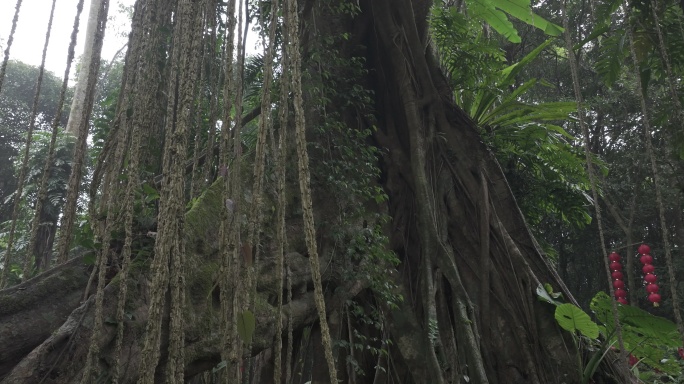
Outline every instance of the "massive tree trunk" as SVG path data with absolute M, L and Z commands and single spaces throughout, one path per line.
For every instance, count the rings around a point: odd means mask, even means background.
M 386 355 L 338 348 L 336 352 L 342 380 L 368 384 L 384 378 L 407 383 L 473 382 L 508 383 L 579 383 L 576 351 L 568 335 L 557 326 L 552 307 L 537 300 L 535 290 L 540 283 L 548 283 L 572 302 L 573 298 L 539 249 L 526 225 L 497 162 L 481 141 L 472 121 L 452 103 L 451 92 L 430 49 L 426 19 L 431 0 L 361 0 L 360 14 L 331 22 L 327 3 L 309 0 L 303 6 L 304 42 L 311 42 L 328 34 L 350 33 L 349 43 L 338 51 L 343 55 L 364 57 L 366 69 L 354 82 L 374 92 L 374 122 L 348 115 L 344 118 L 357 124 L 350 130 L 378 126 L 371 139 L 382 155 L 380 184 L 389 198 L 385 206 L 376 208 L 389 214 L 390 221 L 384 228 L 391 249 L 401 262 L 389 275 L 404 300 L 394 304 L 377 303 L 385 315 L 383 331 L 352 322 L 345 306 L 352 297 L 361 302 L 379 301 L 366 280 L 342 280 L 335 264 L 332 236 L 323 224 L 319 229 L 324 281 L 329 287 L 326 302 L 333 339 L 351 341 L 353 328 L 369 339 L 387 331 L 391 344 L 385 344 Z M 4 341 L 0 347 L 2 383 L 70 383 L 79 380 L 93 324 L 92 298 L 81 304 L 76 293 L 85 287 L 87 270 L 76 260 L 9 290 L 0 291 L 0 338 L 28 335 L 17 348 Z M 185 216 L 188 251 L 185 372 L 188 379 L 217 365 L 220 359 L 218 290 L 214 284 L 218 274 L 217 230 L 222 199 L 219 182 L 209 189 Z M 295 223 L 289 230 L 291 252 L 287 257 L 293 272 L 294 297 L 283 312 L 296 331 L 294 368 L 313 382 L 326 382 L 307 260 L 296 251 L 303 241 Z M 266 255 L 261 266 L 255 339 L 252 347 L 254 382 L 272 383 L 271 350 L 274 334 L 276 282 L 273 257 Z M 126 367 L 122 383 L 136 382 L 149 300 L 147 262 L 141 258 L 129 277 L 126 329 L 122 367 Z M 112 364 L 115 327 L 109 326 L 98 337 L 101 353 L 97 368 L 105 379 Z M 105 296 L 105 320 L 113 317 L 118 288 L 113 266 Z M 627 374 L 617 369 L 611 355 L 599 372 L 609 382 L 628 383 Z M 330 213 L 322 196 L 316 199 L 319 217 Z M 366 375 L 356 374 L 345 362 L 354 360 Z M 162 344 L 160 366 L 166 363 L 166 346 Z M 63 295 L 62 306 L 54 307 L 55 295 Z M 4 306 L 5 302 L 21 303 L 31 298 L 29 304 Z M 70 280 L 68 290 L 59 281 Z

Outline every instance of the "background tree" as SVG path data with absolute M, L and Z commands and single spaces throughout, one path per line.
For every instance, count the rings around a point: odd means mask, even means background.
M 0 185 L 0 197 L 3 203 L 0 210 L 0 222 L 5 223 L 11 219 L 12 208 L 11 197 L 16 188 L 16 179 L 17 173 L 16 164 L 20 163 L 19 154 L 25 139 L 25 134 L 30 124 L 31 108 L 35 91 L 35 83 L 38 76 L 38 68 L 20 62 L 10 61 L 8 65 L 3 91 L 0 95 L 0 146 L 0 171 L 2 175 Z M 42 89 L 37 108 L 36 123 L 36 129 L 40 131 L 48 129 L 56 114 L 56 104 L 59 93 L 61 82 L 57 77 L 47 72 L 44 76 Z M 41 164 L 34 162 L 34 179 L 40 172 Z M 53 215 L 46 214 L 56 219 L 54 208 L 58 210 L 59 204 L 48 209 L 53 211 Z M 50 237 L 54 238 L 54 227 L 52 233 Z M 47 220 L 51 222 L 55 220 Z

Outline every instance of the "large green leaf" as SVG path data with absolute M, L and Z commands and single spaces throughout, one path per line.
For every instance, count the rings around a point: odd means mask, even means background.
M 537 47 L 516 63 L 506 68 L 501 71 L 502 75 L 502 81 L 499 83 L 502 85 L 508 85 L 512 84 L 518 74 L 531 62 L 548 46 L 555 40 L 553 39 L 549 39 L 544 42 Z
M 672 375 L 681 375 L 681 369 L 672 355 L 675 349 L 681 346 L 681 341 L 675 324 L 667 319 L 653 315 L 637 307 L 628 305 L 619 305 L 618 311 L 625 348 L 634 355 L 643 360 L 645 364 Z M 598 292 L 592 300 L 590 306 L 607 335 L 615 335 L 614 322 L 611 305 L 611 299 L 605 292 Z M 613 336 L 611 340 L 617 337 Z
M 517 31 L 504 12 L 496 8 L 490 0 L 476 0 L 468 2 L 468 7 L 473 17 L 479 18 L 488 23 L 491 27 L 510 41 L 514 43 L 520 43 L 521 39 Z
M 493 113 L 487 117 L 492 119 L 486 123 L 494 126 L 507 126 L 519 124 L 528 124 L 537 122 L 567 120 L 568 115 L 576 110 L 576 104 L 572 102 L 544 103 L 539 105 L 516 103 L 507 104 L 508 109 L 512 111 L 510 113 L 502 114 L 502 108 L 496 108 L 497 114 Z M 572 137 L 563 130 L 563 135 Z
M 518 87 L 509 95 L 504 98 L 496 108 L 490 108 L 495 100 L 493 97 L 490 103 L 479 111 L 480 115 L 472 116 L 479 125 L 493 125 L 491 120 L 498 115 L 505 113 L 510 109 L 517 110 L 522 103 L 518 100 L 519 96 L 530 90 L 533 86 L 537 84 L 537 79 L 531 79 Z
M 550 36 L 560 36 L 563 30 L 561 27 L 549 22 L 532 11 L 531 5 L 529 0 L 493 0 L 492 2 L 494 6 L 502 10 L 512 16 L 530 25 L 540 29 Z
M 255 330 L 256 322 L 255 317 L 251 311 L 245 310 L 237 315 L 237 327 L 238 333 L 242 340 L 247 344 L 251 343 L 252 338 Z
M 605 24 L 600 24 L 594 27 L 593 31 L 585 38 L 581 41 L 573 46 L 574 51 L 580 49 L 589 42 L 592 41 L 600 36 L 604 35 L 606 33 L 610 30 L 610 23 L 603 23 Z
M 606 84 L 610 86 L 616 82 L 623 70 L 625 60 L 628 54 L 626 47 L 626 35 L 621 31 L 615 31 L 612 35 L 602 40 L 599 50 L 599 58 L 594 66 L 596 70 Z
M 532 26 L 540 29 L 550 36 L 559 36 L 562 32 L 562 28 L 546 20 L 532 11 L 531 5 L 529 0 L 469 0 L 467 4 L 471 16 L 482 20 L 488 23 L 491 27 L 510 41 L 514 43 L 520 43 L 521 39 L 516 29 L 507 17 L 509 15 Z
M 592 339 L 598 338 L 599 332 L 597 324 L 592 321 L 588 314 L 574 304 L 565 303 L 556 307 L 555 317 L 559 325 L 564 329 L 573 333 L 578 332 Z
M 563 304 L 559 301 L 555 300 L 561 296 L 561 294 L 553 292 L 551 285 L 547 283 L 543 285 L 540 283 L 537 288 L 536 291 L 539 300 L 544 301 L 548 303 L 558 306 Z

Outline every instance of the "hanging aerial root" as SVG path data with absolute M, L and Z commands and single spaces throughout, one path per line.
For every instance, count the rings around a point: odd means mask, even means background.
M 260 234 L 262 230 L 262 223 L 264 199 L 264 181 L 266 157 L 266 147 L 267 133 L 272 131 L 271 110 L 271 86 L 273 75 L 272 65 L 275 47 L 275 36 L 279 3 L 275 0 L 271 6 L 270 25 L 268 29 L 268 40 L 263 39 L 264 57 L 264 74 L 261 99 L 261 112 L 259 118 L 254 168 L 254 180 L 252 188 L 252 201 L 250 208 L 246 242 L 241 247 L 247 273 L 247 282 L 244 294 L 248 310 L 253 314 L 257 293 L 257 274 L 259 269 L 261 248 L 260 243 Z M 244 72 L 244 51 L 246 41 L 242 41 L 238 47 L 239 57 L 239 71 Z M 240 97 L 236 102 L 236 114 L 235 121 L 236 127 L 240 125 L 242 105 Z M 251 341 L 246 341 L 246 354 L 251 355 L 252 346 Z M 245 374 L 245 380 L 249 380 L 250 369 L 248 365 L 244 370 Z M 233 196 L 241 196 L 241 192 L 234 192 Z M 261 24 L 266 24 L 262 14 Z M 246 38 L 246 24 L 243 38 Z M 240 84 L 238 90 L 242 89 L 244 85 Z M 235 145 L 240 145 L 236 139 Z M 252 364 L 250 360 L 245 364 Z M 243 92 L 239 91 L 238 96 Z M 240 167 L 236 166 L 239 172 Z
M 261 112 L 259 120 L 254 169 L 254 180 L 252 190 L 252 203 L 250 209 L 247 243 L 243 248 L 243 253 L 251 253 L 244 256 L 251 258 L 251 265 L 247 265 L 248 271 L 248 308 L 253 314 L 257 292 L 257 274 L 260 264 L 260 235 L 263 223 L 264 195 L 264 180 L 266 157 L 266 146 L 267 134 L 272 131 L 271 106 L 271 86 L 273 75 L 272 65 L 275 47 L 275 36 L 279 6 L 278 0 L 274 0 L 271 5 L 268 41 L 264 38 L 263 44 L 264 52 L 264 75 L 261 99 Z M 251 356 L 251 341 L 247 346 L 247 354 Z M 246 369 L 246 375 L 250 375 L 250 370 Z M 262 24 L 267 23 L 262 18 Z
M 93 381 L 92 373 L 93 365 L 93 360 L 96 359 L 99 352 L 99 348 L 97 340 L 103 328 L 103 313 L 104 291 L 105 283 L 106 279 L 107 261 L 109 254 L 108 246 L 103 246 L 103 250 L 99 253 L 96 265 L 98 272 L 98 282 L 96 292 L 95 306 L 94 325 L 90 340 L 90 345 L 84 367 L 83 374 L 81 381 L 82 384 L 87 384 Z
M 131 132 L 130 154 L 127 171 L 128 181 L 122 203 L 123 209 L 125 237 L 121 255 L 122 262 L 121 269 L 118 275 L 119 281 L 119 291 L 116 315 L 117 329 L 114 353 L 114 359 L 112 371 L 112 383 L 117 384 L 121 381 L 122 354 L 124 338 L 125 318 L 125 309 L 128 293 L 128 278 L 132 253 L 134 215 L 135 193 L 139 185 L 139 176 L 141 145 L 141 123 L 132 122 L 125 127 Z M 142 34 L 136 33 L 131 35 L 129 43 L 130 50 L 137 56 L 142 45 Z M 133 26 L 139 25 L 141 20 L 140 9 L 136 8 L 133 18 Z M 135 95 L 134 97 L 121 99 L 121 105 L 129 105 L 130 101 L 134 99 Z M 123 84 L 126 84 L 126 77 Z M 138 59 L 133 59 L 135 63 Z M 122 148 L 125 143 L 121 143 Z M 147 109 L 146 113 L 151 112 Z
M 247 1 L 241 1 L 238 8 L 237 35 L 237 49 L 236 54 L 237 80 L 235 84 L 234 103 L 235 115 L 226 121 L 232 121 L 233 129 L 232 147 L 233 151 L 232 172 L 226 179 L 230 181 L 230 189 L 225 189 L 233 199 L 233 219 L 229 231 L 229 249 L 231 260 L 228 276 L 232 290 L 232 296 L 230 296 L 230 337 L 228 367 L 224 376 L 227 382 L 243 380 L 244 362 L 243 348 L 247 342 L 238 334 L 238 317 L 245 315 L 244 309 L 249 304 L 249 272 L 247 272 L 247 284 L 244 283 L 243 264 L 248 266 L 251 262 L 251 245 L 242 243 L 242 224 L 239 218 L 242 212 L 243 194 L 242 167 L 243 156 L 242 152 L 241 117 L 243 109 L 245 51 L 246 38 L 249 25 L 249 9 Z
M 196 198 L 201 190 L 204 184 L 201 180 L 202 175 L 199 171 L 200 167 L 200 152 L 202 139 L 202 135 L 204 128 L 202 120 L 204 105 L 204 100 L 203 96 L 204 92 L 203 86 L 206 81 L 206 73 L 205 68 L 208 54 L 206 44 L 203 44 L 201 52 L 201 64 L 199 68 L 199 80 L 195 86 L 194 94 L 197 101 L 193 107 L 194 133 L 193 131 L 194 142 L 192 154 L 192 167 L 190 173 L 190 178 L 189 195 L 190 199 Z
M 278 285 L 277 311 L 278 315 L 276 326 L 274 353 L 274 383 L 281 383 L 282 369 L 282 352 L 283 344 L 282 340 L 283 326 L 283 277 L 285 265 L 284 254 L 287 240 L 285 223 L 286 201 L 285 190 L 286 184 L 285 165 L 288 160 L 287 153 L 287 139 L 288 115 L 289 75 L 288 71 L 283 71 L 281 78 L 279 120 L 279 140 L 277 156 L 277 226 L 276 230 L 277 256 L 276 270 Z M 291 321 L 288 321 L 288 354 L 286 358 L 287 367 L 286 382 L 289 382 L 289 367 L 291 356 Z M 282 49 L 282 68 L 289 68 L 289 63 L 287 52 L 286 33 Z M 288 278 L 288 301 L 291 301 L 291 285 Z M 284 14 L 287 14 L 287 1 L 282 4 Z
M 490 250 L 490 199 L 488 186 L 489 182 L 486 176 L 486 172 L 483 165 L 480 171 L 480 179 L 482 191 L 482 197 L 479 209 L 480 219 L 479 227 L 480 237 L 480 262 L 482 269 L 480 273 L 481 278 L 480 291 L 480 308 L 479 317 L 484 340 L 491 338 L 490 329 L 487 325 L 491 323 L 490 312 L 490 273 L 492 264 Z M 481 350 L 485 347 L 480 345 Z
M 169 336 L 169 348 L 166 366 L 166 381 L 170 383 L 182 382 L 184 378 L 183 315 L 185 282 L 184 278 L 185 248 L 184 225 L 185 197 L 185 169 L 188 135 L 192 118 L 190 112 L 193 101 L 193 85 L 196 79 L 198 41 L 201 37 L 201 24 L 199 14 L 199 3 L 191 0 L 179 0 L 174 18 L 176 18 L 173 34 L 173 50 L 170 62 L 169 85 L 167 94 L 175 96 L 168 99 L 163 166 L 164 177 L 160 193 L 157 233 L 155 243 L 155 255 L 151 268 L 153 279 L 151 290 L 148 323 L 140 368 L 139 384 L 152 384 L 155 379 L 155 372 L 160 357 L 162 316 L 165 311 L 165 298 L 168 289 L 171 297 Z
M 233 274 L 230 268 L 235 268 L 232 258 L 233 254 L 231 248 L 236 246 L 231 244 L 234 219 L 237 215 L 238 203 L 230 193 L 232 169 L 228 170 L 231 129 L 231 112 L 233 105 L 234 72 L 233 63 L 234 46 L 236 19 L 235 14 L 235 0 L 228 0 L 225 16 L 227 20 L 226 25 L 227 35 L 225 40 L 223 100 L 223 109 L 222 124 L 219 139 L 219 147 L 218 172 L 222 179 L 222 190 L 221 221 L 219 233 L 220 271 L 219 287 L 220 291 L 221 320 L 221 359 L 226 362 L 230 361 L 231 345 L 235 339 L 235 332 L 232 299 L 235 291 L 234 287 Z M 231 379 L 225 369 L 221 374 L 224 383 L 229 384 Z
M 207 76 L 210 85 L 209 120 L 208 125 L 209 129 L 205 148 L 204 161 L 202 172 L 205 187 L 209 186 L 212 181 L 213 158 L 213 154 L 216 138 L 216 127 L 218 112 L 218 103 L 219 85 L 221 82 L 221 62 L 217 60 L 212 60 L 209 64 L 207 69 L 208 73 Z M 211 57 L 216 54 L 217 31 L 217 27 L 216 0 L 210 0 L 207 5 L 207 12 L 211 14 L 207 19 L 207 27 L 211 32 L 207 45 L 211 48 Z
M 299 179 L 300 190 L 302 198 L 302 206 L 305 235 L 314 286 L 315 301 L 319 317 L 322 341 L 329 372 L 330 382 L 334 384 L 338 382 L 335 361 L 332 351 L 332 343 L 326 315 L 325 302 L 322 285 L 319 259 L 316 240 L 310 181 L 309 161 L 305 133 L 305 117 L 303 107 L 301 79 L 301 58 L 299 50 L 299 26 L 297 2 L 293 0 L 288 0 L 286 20 L 287 33 L 289 40 L 288 51 L 291 62 L 290 66 L 292 77 L 292 90 L 294 94 L 295 128 L 296 134 L 296 145 L 298 157 Z
M 22 0 L 17 0 L 15 6 L 15 12 L 12 21 L 12 25 L 9 36 L 7 41 L 7 45 L 4 52 L 4 56 L 2 64 L 0 66 L 0 91 L 1 93 L 6 72 L 6 68 L 9 60 L 10 54 L 10 50 L 12 45 L 18 19 L 21 7 Z

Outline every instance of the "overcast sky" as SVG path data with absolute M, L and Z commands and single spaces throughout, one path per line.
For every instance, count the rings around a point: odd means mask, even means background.
M 9 58 L 37 66 L 40 65 L 42 52 L 52 1 L 48 0 L 23 0 L 16 31 Z M 46 68 L 62 79 L 66 67 L 67 53 L 74 21 L 78 0 L 57 0 L 49 46 L 46 59 Z M 127 41 L 127 34 L 130 27 L 128 17 L 125 13 L 120 12 L 120 5 L 126 6 L 134 4 L 134 0 L 110 0 L 109 17 L 102 55 L 103 59 L 109 61 L 114 55 Z M 11 28 L 11 24 L 15 9 L 15 0 L 0 0 L 0 46 L 3 50 L 0 54 L 0 61 L 2 60 Z M 79 27 L 78 41 L 76 49 L 76 59 L 82 54 L 90 0 L 85 0 Z M 77 64 L 73 62 L 72 69 Z M 73 70 L 71 76 L 73 82 Z
M 51 6 L 53 0 L 23 0 L 16 31 L 10 54 L 10 59 L 24 62 L 36 66 L 40 65 L 42 52 Z M 78 0 L 57 0 L 49 46 L 46 59 L 46 68 L 58 77 L 62 79 L 66 66 L 67 53 Z M 118 50 L 127 43 L 130 26 L 130 21 L 127 14 L 122 11 L 123 7 L 132 6 L 136 0 L 110 0 L 109 17 L 102 55 L 103 60 L 110 61 Z M 16 0 L 0 0 L 0 63 L 4 55 L 4 51 L 11 28 L 11 24 L 15 9 Z M 90 0 L 84 0 L 84 7 L 81 15 L 75 61 L 82 55 L 84 38 L 90 4 Z M 261 47 L 254 32 L 250 31 L 246 47 L 248 55 L 261 51 Z M 73 85 L 76 62 L 73 62 L 70 80 Z

